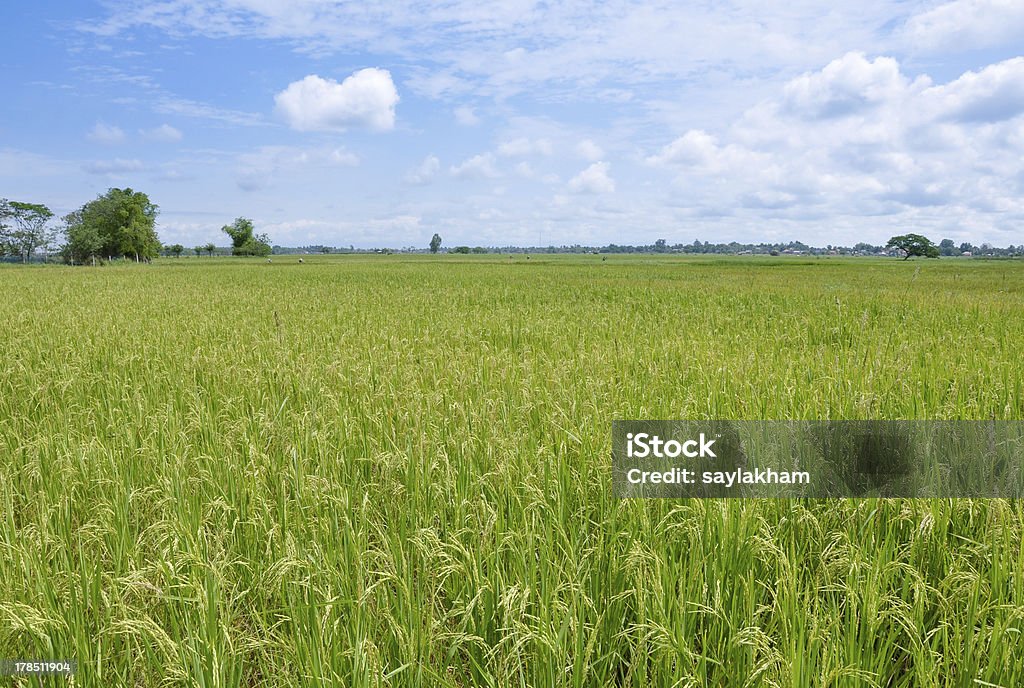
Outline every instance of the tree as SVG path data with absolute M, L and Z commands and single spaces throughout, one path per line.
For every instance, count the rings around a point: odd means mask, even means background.
M 906 234 L 891 237 L 886 246 L 886 249 L 894 248 L 904 252 L 904 260 L 908 260 L 911 256 L 922 256 L 928 258 L 938 258 L 940 254 L 939 248 L 933 244 L 930 240 L 923 236 L 918 234 Z
M 167 247 L 167 252 L 173 255 L 178 259 L 184 251 L 183 245 L 179 244 L 174 244 Z
M 241 248 L 245 243 L 253 238 L 254 234 L 254 227 L 251 220 L 243 217 L 239 217 L 230 225 L 226 225 L 221 229 L 230 236 L 233 244 L 233 248 Z
M 0 256 L 6 255 L 9 250 L 9 227 L 8 223 L 10 219 L 11 213 L 10 205 L 8 200 L 4 198 L 0 198 Z
M 104 256 L 134 257 L 136 261 L 153 258 L 159 254 L 161 245 L 155 230 L 155 222 L 158 210 L 145 193 L 124 189 L 110 188 L 108 192 L 87 203 L 79 210 L 66 216 L 64 258 L 77 262 L 84 262 L 83 257 Z M 96 251 L 91 248 L 92 240 L 97 235 L 102 245 Z
M 442 239 L 439 234 L 435 233 L 432 238 L 429 245 L 430 251 L 433 255 L 434 254 L 438 253 L 442 243 Z
M 221 229 L 232 238 L 232 254 L 238 256 L 266 256 L 271 254 L 272 249 L 269 243 L 269 239 L 266 234 L 254 235 L 254 228 L 252 220 L 240 216 L 230 225 L 226 225 Z
M 73 264 L 77 263 L 81 264 L 90 263 L 95 266 L 97 256 L 103 256 L 102 250 L 104 242 L 97 225 L 83 222 L 81 218 L 82 211 L 78 210 L 64 217 L 65 227 L 64 232 L 66 239 L 62 252 L 65 261 Z
M 0 203 L 0 240 L 4 245 L 0 251 L 0 255 L 7 253 L 20 256 L 26 263 L 37 249 L 50 247 L 56 234 L 48 225 L 53 216 L 52 211 L 45 205 L 3 200 Z
M 951 256 L 956 255 L 956 248 L 955 244 L 953 240 L 947 238 L 940 241 L 939 246 L 940 251 L 941 255 L 946 256 Z
M 211 242 L 206 244 L 203 248 L 208 253 L 211 258 L 216 248 L 214 243 Z

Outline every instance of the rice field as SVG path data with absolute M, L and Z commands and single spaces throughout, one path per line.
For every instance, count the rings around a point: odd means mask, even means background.
M 1008 500 L 615 500 L 611 490 L 610 457 L 612 419 L 1024 419 L 1024 265 L 1020 261 L 712 258 L 487 255 L 483 256 L 337 256 L 275 257 L 274 262 L 201 258 L 88 268 L 0 266 L 5 318 L 0 335 L 0 657 L 77 660 L 74 677 L 10 678 L 14 685 L 238 687 L 242 686 L 737 686 L 1010 687 L 1024 685 L 1024 506 Z

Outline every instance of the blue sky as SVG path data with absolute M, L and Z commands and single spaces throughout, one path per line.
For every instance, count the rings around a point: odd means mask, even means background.
M 113 0 L 106 2 L 9 2 L 0 8 L 0 196 L 48 204 L 62 215 L 112 186 L 142 189 L 161 207 L 158 230 L 164 243 L 225 243 L 219 227 L 244 214 L 282 245 L 425 246 L 436 230 L 448 245 L 567 244 L 791 240 L 819 244 L 883 243 L 891 234 L 917 230 L 932 237 L 1004 245 L 1024 242 L 1024 1 L 1004 0 L 724 3 L 471 1 L 343 3 L 314 0 Z

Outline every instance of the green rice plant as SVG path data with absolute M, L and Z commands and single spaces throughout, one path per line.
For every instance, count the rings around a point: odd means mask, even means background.
M 331 256 L 294 263 L 220 259 L 85 268 L 0 266 L 7 318 L 0 336 L 0 658 L 76 659 L 75 678 L 46 680 L 84 686 L 879 686 L 1016 686 L 1024 683 L 1024 508 L 1010 500 L 615 500 L 610 487 L 612 419 L 1024 419 L 1024 271 L 1019 263 L 945 260 L 917 266 L 880 260 L 555 256 L 513 260 L 472 256 Z

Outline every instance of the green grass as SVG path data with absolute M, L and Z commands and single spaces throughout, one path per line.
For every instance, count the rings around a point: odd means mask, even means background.
M 311 257 L 262 261 L 195 259 L 98 268 L 0 267 L 5 323 L 0 333 L 0 657 L 75 658 L 78 686 L 1018 686 L 1024 683 L 1024 507 L 1002 500 L 618 501 L 611 496 L 610 429 L 614 418 L 1024 418 L 1024 266 L 1018 262 L 610 257 Z

